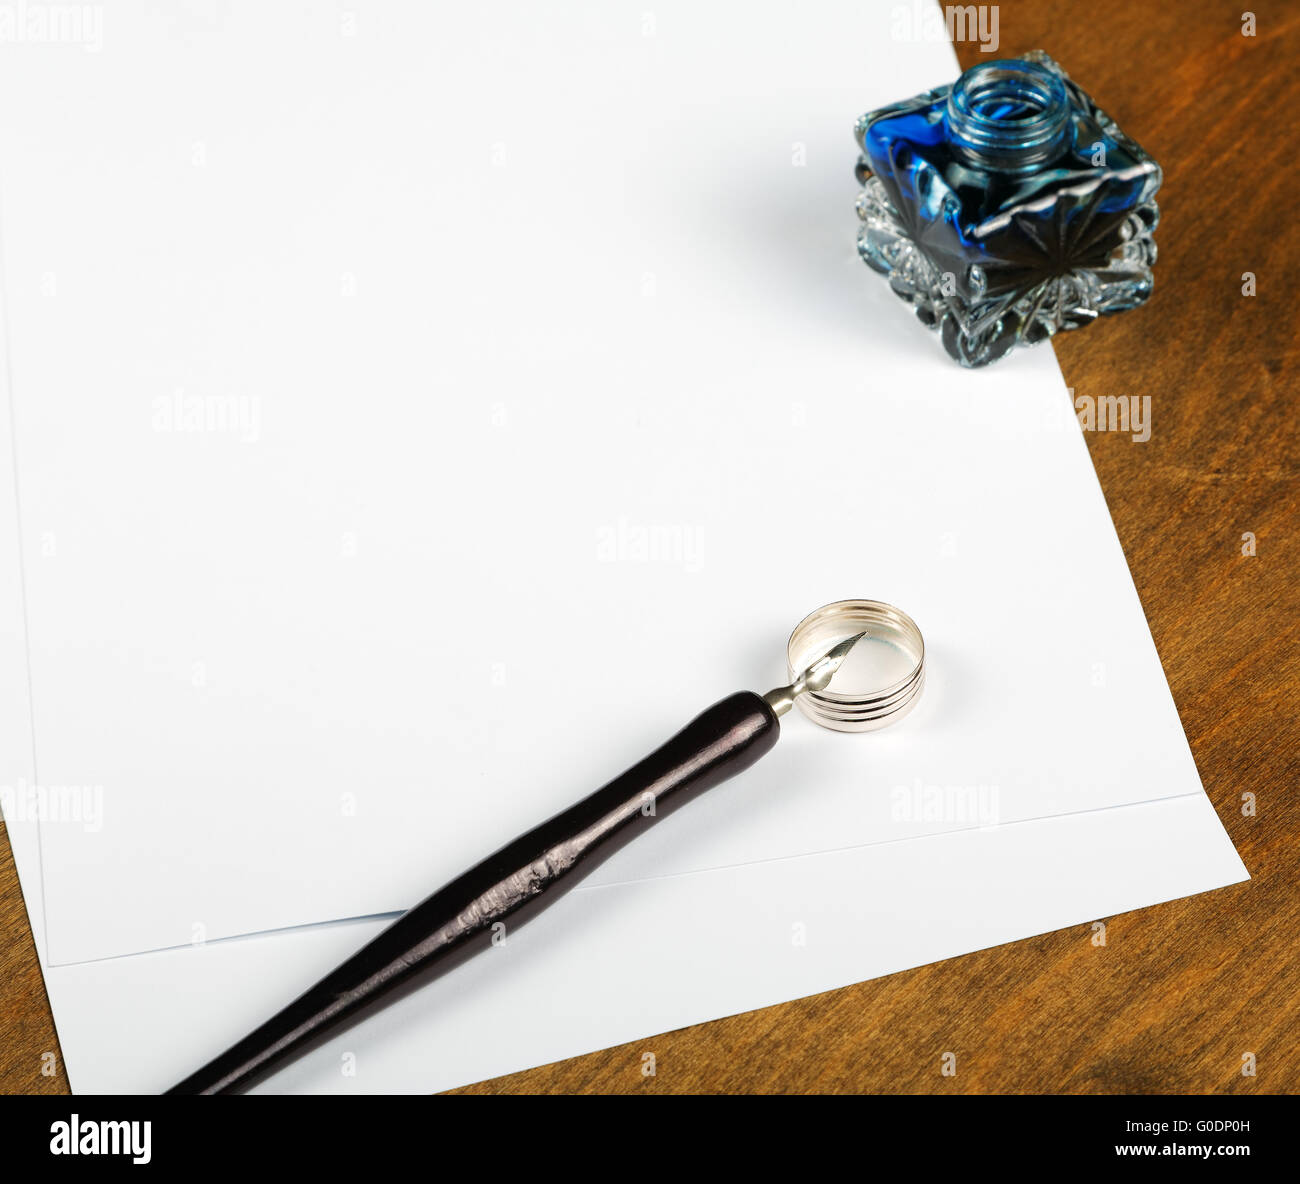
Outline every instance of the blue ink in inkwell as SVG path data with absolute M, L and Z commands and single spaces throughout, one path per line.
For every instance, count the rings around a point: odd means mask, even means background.
M 1036 50 L 1023 58 L 978 64 L 953 83 L 864 115 L 858 121 L 859 251 L 869 266 L 887 275 L 894 292 L 912 304 L 923 324 L 939 329 L 945 349 L 964 366 L 980 366 L 1000 358 L 1017 343 L 1031 344 L 1143 303 L 1151 293 L 1161 169 L 1048 56 Z

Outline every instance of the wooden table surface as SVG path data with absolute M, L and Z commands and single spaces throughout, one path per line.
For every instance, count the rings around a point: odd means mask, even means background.
M 1147 307 L 1057 339 L 1055 347 L 1067 381 L 1080 396 L 1152 395 L 1152 436 L 1143 444 L 1119 433 L 1089 432 L 1088 444 L 1206 789 L 1253 877 L 1250 882 L 1105 920 L 1108 942 L 1094 947 L 1091 926 L 1066 930 L 469 1087 L 468 1092 L 860 1091 L 865 1092 L 1293 1092 L 1300 1086 L 1300 766 L 1297 524 L 1300 520 L 1297 429 L 1300 317 L 1300 133 L 1300 4 L 1254 0 L 1255 36 L 1243 35 L 1243 4 L 1212 0 L 1011 0 L 1000 5 L 998 57 L 1043 47 L 1164 165 L 1156 290 Z M 0 831 L 0 1091 L 63 1091 L 65 1077 L 41 1075 L 42 1053 L 58 1048 L 8 844 Z M 943 1051 L 957 1052 L 959 1072 L 947 1078 L 939 1070 Z M 973 43 L 957 47 L 964 67 L 986 58 Z M 644 1051 L 656 1054 L 656 1076 L 640 1073 Z M 1241 1074 L 1245 1053 L 1256 1055 L 1256 1077 Z M 1255 814 L 1243 814 L 1244 794 L 1255 794 Z M 1246 272 L 1255 276 L 1255 295 L 1243 294 Z M 1255 555 L 1242 554 L 1246 534 L 1255 538 Z

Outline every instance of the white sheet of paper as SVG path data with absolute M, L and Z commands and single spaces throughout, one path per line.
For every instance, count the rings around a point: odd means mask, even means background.
M 1239 881 L 1247 876 L 1207 797 L 1199 793 L 1152 803 L 643 882 L 581 889 L 497 948 L 327 1043 L 258 1086 L 257 1092 L 340 1093 L 424 1092 L 453 1087 L 816 992 Z M 377 932 L 384 920 L 339 923 L 75 965 L 49 967 L 43 938 L 35 825 L 21 821 L 10 827 L 69 1080 L 77 1093 L 151 1092 L 165 1090 L 246 1033 Z M 627 1072 L 639 1073 L 639 1052 Z
M 0 90 L 24 96 L 25 125 L 0 119 L 15 444 L 0 416 L 0 457 L 18 456 L 16 480 L 1 483 L 0 625 L 0 771 L 7 822 L 71 1080 L 81 1092 L 164 1088 L 260 1020 L 385 923 L 372 919 L 78 964 L 59 962 L 248 928 L 398 903 L 660 738 L 688 698 L 774 679 L 772 626 L 843 593 L 890 596 L 917 613 L 930 640 L 932 681 L 906 732 L 835 738 L 795 718 L 770 766 L 666 824 L 634 853 L 498 949 L 297 1063 L 262 1088 L 325 1091 L 429 1090 L 501 1073 L 1243 879 L 1245 872 L 1198 784 L 1077 431 L 1051 404 L 1064 398 L 1050 353 L 1017 360 L 991 380 L 951 370 L 845 249 L 844 115 L 952 76 L 951 51 L 923 43 L 887 46 L 883 19 L 837 6 L 787 22 L 740 11 L 599 9 L 557 27 L 510 9 L 495 37 L 390 7 L 375 15 L 194 7 L 167 15 L 125 5 L 106 16 L 102 55 L 8 53 Z M 474 97 L 427 142 L 401 137 L 430 59 Z M 973 789 L 1003 817 L 1085 809 L 1069 817 L 925 835 L 991 818 L 925 818 L 926 789 Z M 171 388 L 236 397 L 232 432 L 175 430 L 156 391 Z M 631 142 L 648 162 L 621 218 L 586 154 L 600 142 L 619 190 Z M 455 269 L 472 256 L 412 215 L 425 198 L 457 211 L 483 272 Z M 614 661 L 594 694 L 574 676 L 576 648 L 591 641 Z M 24 788 L 100 787 L 101 798 L 67 796 L 42 823 Z M 1128 709 L 1153 758 L 1112 729 L 1077 752 L 1088 727 L 1117 724 Z M 1060 627 L 1021 647 L 1007 629 L 1018 619 Z M 484 190 L 482 131 L 504 129 L 486 148 L 503 190 Z M 1044 729 L 1073 753 L 1035 768 Z M 521 109 L 507 82 L 521 72 L 543 85 Z M 528 141 L 519 111 L 570 138 Z M 625 112 L 633 132 L 603 144 L 610 110 Z M 967 431 L 974 457 L 963 462 L 941 420 Z M 410 280 L 456 286 L 470 313 Z M 1074 606 L 1073 627 L 1039 603 L 1049 593 Z M 1165 796 L 1170 799 L 1100 811 L 1079 803 Z M 763 531 L 743 517 L 756 493 L 771 512 Z M 629 69 L 628 28 L 646 42 L 640 69 Z M 510 214 L 488 233 L 475 200 Z M 485 300 L 509 335 L 483 331 Z M 744 866 L 667 874 L 732 858 Z M 853 464 L 826 464 L 855 439 Z M 640 527 L 663 549 L 642 557 Z M 57 813 L 81 802 L 93 822 Z M 890 485 L 907 466 L 917 488 Z
M 955 76 L 947 44 L 890 41 L 890 8 L 843 2 L 803 11 L 736 4 L 599 4 L 543 12 L 522 1 L 475 10 L 395 3 L 342 16 L 333 6 L 113 6 L 97 54 L 65 46 L 7 55 L 0 91 L 0 162 L 10 374 L 38 786 L 90 787 L 103 806 L 92 825 L 45 826 L 41 842 L 49 959 L 58 964 L 406 907 L 475 858 L 603 782 L 725 692 L 780 682 L 784 634 L 806 611 L 844 595 L 887 598 L 917 618 L 930 646 L 926 699 L 900 728 L 866 737 L 827 735 L 796 719 L 773 756 L 600 869 L 608 885 L 1198 792 L 1199 780 L 1053 356 L 1043 349 L 974 375 L 957 368 L 855 254 L 851 127 L 857 113 Z M 946 791 L 979 808 L 933 807 Z

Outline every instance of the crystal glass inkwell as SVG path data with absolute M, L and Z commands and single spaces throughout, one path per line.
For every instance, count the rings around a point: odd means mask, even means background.
M 1160 167 L 1045 54 L 1036 50 L 1023 58 L 983 63 L 963 73 L 956 82 L 866 114 L 858 120 L 859 252 L 869 266 L 888 276 L 894 292 L 914 305 L 919 320 L 940 332 L 944 348 L 962 365 L 975 368 L 996 360 L 1018 343 L 1031 344 L 1143 303 L 1151 293 L 1158 211 L 1154 198 L 1162 179 Z

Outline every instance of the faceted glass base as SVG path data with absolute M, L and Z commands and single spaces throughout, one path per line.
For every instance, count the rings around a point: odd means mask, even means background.
M 1024 290 L 966 300 L 948 274 L 941 271 L 909 236 L 879 179 L 870 176 L 858 198 L 857 211 L 862 224 L 858 238 L 858 251 L 869 266 L 888 277 L 893 292 L 914 306 L 918 319 L 929 328 L 938 328 L 945 350 L 965 367 L 978 367 L 999 359 L 1018 343 L 1035 344 L 1061 331 L 1082 327 L 1104 314 L 1131 309 L 1143 303 L 1151 294 L 1157 249 L 1153 237 L 1158 221 L 1158 206 L 1153 199 L 1130 213 L 1119 231 L 1121 239 L 1104 268 L 1075 270 L 1045 278 Z M 979 291 L 982 279 L 978 265 L 973 266 L 968 277 L 972 289 Z

